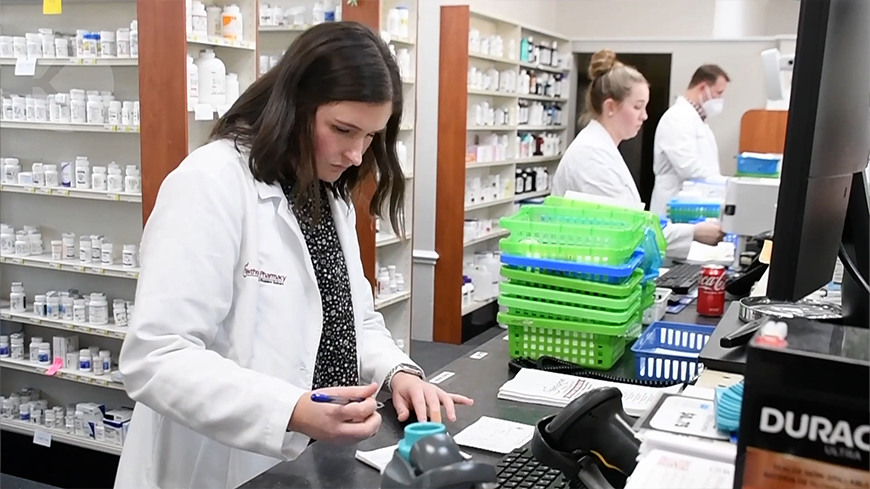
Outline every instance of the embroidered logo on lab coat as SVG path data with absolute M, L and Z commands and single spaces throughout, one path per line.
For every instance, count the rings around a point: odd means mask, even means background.
M 244 277 L 254 277 L 258 278 L 259 282 L 280 285 L 284 285 L 286 277 L 285 275 L 280 275 L 266 272 L 250 266 L 247 262 L 244 267 Z

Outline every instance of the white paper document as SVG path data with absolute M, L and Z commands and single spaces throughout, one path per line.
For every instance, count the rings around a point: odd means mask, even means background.
M 532 369 L 521 369 L 514 378 L 505 383 L 499 390 L 498 397 L 500 399 L 559 407 L 564 407 L 577 397 L 586 392 L 601 387 L 616 387 L 621 391 L 623 408 L 631 416 L 638 417 L 655 404 L 662 393 L 679 393 L 681 388 L 679 384 L 671 387 L 663 388 L 657 388 L 610 382 Z
M 732 489 L 734 470 L 734 465 L 661 450 L 653 450 L 641 459 L 627 483 L 624 489 Z
M 374 450 L 367 451 L 357 450 L 355 453 L 355 458 L 369 466 L 376 469 L 380 472 L 384 470 L 391 460 L 398 446 L 397 444 Z M 471 458 L 471 455 L 462 451 L 461 454 L 466 460 Z
M 486 416 L 482 416 L 479 420 L 466 428 L 454 437 L 454 441 L 459 445 L 504 454 L 510 453 L 514 449 L 521 447 L 530 441 L 534 433 L 534 426 Z

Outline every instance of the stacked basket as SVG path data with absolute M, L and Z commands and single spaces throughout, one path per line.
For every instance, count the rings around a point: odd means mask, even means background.
M 542 205 L 525 206 L 515 215 L 501 219 L 501 226 L 512 233 L 500 242 L 503 281 L 500 287 L 499 304 L 507 309 L 498 315 L 499 322 L 508 326 L 511 356 L 539 357 L 545 355 L 557 357 L 589 368 L 608 369 L 623 355 L 627 342 L 640 335 L 643 310 L 652 302 L 655 291 L 654 281 L 665 247 L 659 219 L 652 213 L 549 196 Z

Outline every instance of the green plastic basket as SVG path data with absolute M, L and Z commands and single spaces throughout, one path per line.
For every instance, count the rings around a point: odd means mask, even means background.
M 526 356 L 536 359 L 543 355 L 552 356 L 590 368 L 603 370 L 610 369 L 622 356 L 630 337 L 601 333 L 602 327 L 598 324 L 521 316 L 510 311 L 497 314 L 498 323 L 507 325 L 509 333 L 509 348 L 511 358 Z M 636 329 L 639 335 L 640 325 L 640 315 L 635 315 L 632 320 L 637 325 Z
M 535 287 L 506 282 L 501 282 L 499 286 L 502 295 L 541 300 L 551 303 L 584 307 L 604 311 L 613 311 L 626 310 L 632 307 L 638 298 L 639 294 L 633 294 L 623 298 L 617 298 L 585 293 L 581 292 Z
M 644 275 L 642 270 L 636 269 L 628 281 L 623 284 L 610 284 L 568 277 L 557 273 L 542 271 L 529 271 L 512 267 L 502 266 L 501 275 L 509 280 L 509 283 L 513 283 L 557 290 L 572 291 L 615 298 L 622 298 L 627 297 L 637 290 Z
M 637 246 L 642 236 L 645 223 L 643 217 L 635 214 L 619 215 L 613 212 L 603 211 L 599 209 L 589 210 L 563 206 L 537 205 L 528 205 L 522 207 L 517 213 L 500 219 L 501 226 L 511 231 L 511 237 L 522 239 L 534 239 L 543 244 L 564 244 L 594 247 L 614 247 Z
M 548 196 L 543 203 L 546 205 L 565 207 L 580 210 L 586 213 L 609 213 L 614 220 L 621 219 L 630 219 L 632 223 L 634 218 L 629 216 L 641 216 L 644 224 L 655 233 L 656 243 L 658 246 L 661 257 L 664 259 L 666 251 L 667 243 L 662 230 L 661 221 L 658 215 L 648 211 L 634 210 L 624 208 L 605 204 L 595 203 L 566 198 L 559 196 Z
M 542 244 L 531 238 L 522 239 L 511 236 L 500 241 L 500 250 L 505 253 L 517 256 L 551 259 L 585 263 L 616 265 L 624 264 L 630 259 L 636 248 L 636 244 L 622 247 L 607 248 L 552 244 Z
M 600 323 L 605 327 L 616 327 L 627 324 L 634 315 L 640 311 L 640 295 L 639 291 L 632 296 L 631 307 L 621 310 L 607 310 L 570 304 L 547 302 L 540 294 L 536 294 L 534 288 L 529 287 L 524 290 L 525 295 L 519 297 L 507 295 L 503 293 L 499 296 L 498 303 L 513 310 L 518 310 L 517 314 L 527 316 L 572 321 L 595 322 Z M 611 334 L 620 335 L 627 334 L 623 331 L 613 330 Z

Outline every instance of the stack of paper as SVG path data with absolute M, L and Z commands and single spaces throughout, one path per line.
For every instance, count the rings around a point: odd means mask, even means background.
M 653 450 L 640 460 L 627 483 L 624 489 L 694 489 L 698 488 L 713 489 L 731 489 L 733 484 L 734 472 L 733 464 L 709 460 L 679 453 L 675 453 L 662 450 Z
M 482 416 L 479 420 L 466 428 L 454 437 L 454 441 L 459 445 L 504 454 L 510 453 L 514 449 L 519 448 L 531 441 L 535 430 L 534 426 L 486 416 Z
M 657 388 L 624 384 L 579 377 L 533 369 L 521 369 L 513 379 L 508 381 L 499 389 L 498 398 L 508 400 L 558 407 L 564 407 L 577 397 L 586 392 L 601 387 L 616 387 L 621 391 L 623 407 L 627 414 L 637 417 L 653 406 L 662 393 L 676 393 L 680 391 L 680 385 L 666 388 Z

